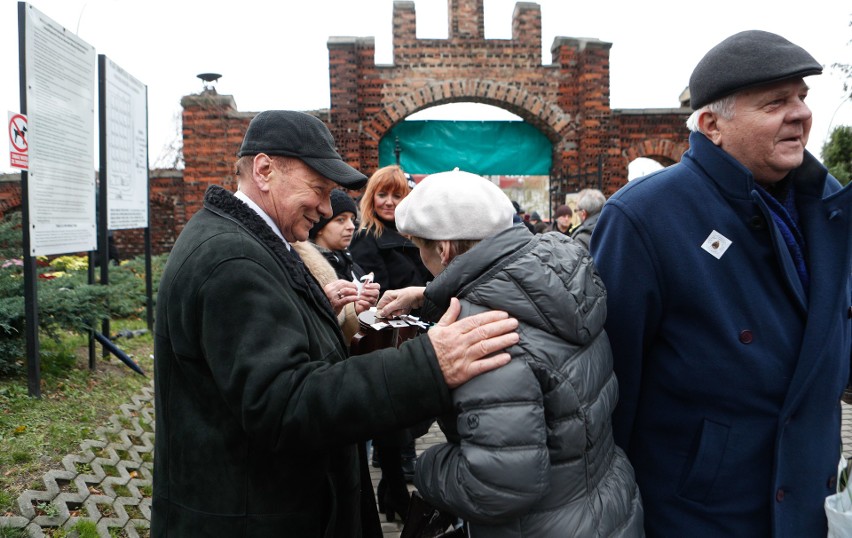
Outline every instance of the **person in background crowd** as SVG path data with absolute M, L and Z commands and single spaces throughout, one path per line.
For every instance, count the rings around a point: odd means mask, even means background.
M 419 258 L 419 251 L 415 245 L 397 232 L 395 222 L 395 209 L 398 203 L 411 192 L 407 179 L 400 168 L 394 164 L 377 170 L 369 179 L 361 203 L 362 222 L 352 241 L 350 248 L 353 258 L 364 270 L 374 274 L 374 281 L 381 285 L 381 289 L 395 289 L 412 285 L 424 285 L 432 277 Z
M 558 232 L 570 236 L 572 229 L 573 210 L 567 205 L 559 205 L 554 214 L 555 221 L 552 225 L 550 231 Z
M 340 159 L 326 124 L 312 115 L 291 111 L 260 112 L 249 124 L 235 163 L 238 190 L 235 195 L 216 185 L 209 187 L 202 208 L 190 219 L 171 250 L 159 287 L 154 335 L 156 428 L 151 515 L 151 536 L 305 537 L 316 538 L 381 537 L 375 504 L 365 502 L 364 462 L 359 463 L 356 444 L 381 431 L 414 424 L 452 409 L 450 390 L 481 373 L 508 363 L 509 355 L 498 351 L 517 342 L 517 321 L 498 311 L 458 321 L 459 305 L 455 298 L 448 314 L 426 334 L 394 348 L 349 358 L 331 303 L 292 248 L 292 243 L 307 240 L 309 231 L 320 218 L 330 216 L 329 194 L 337 185 L 358 187 L 367 179 Z M 353 292 L 345 289 L 341 301 Z
M 593 231 L 606 200 L 605 195 L 599 190 L 590 188 L 581 190 L 577 198 L 576 207 L 576 211 L 579 215 L 581 223 L 572 231 L 571 236 L 574 240 L 579 242 L 588 250 L 590 247 L 590 242 Z
M 330 218 L 323 217 L 310 231 L 310 239 L 332 266 L 340 279 L 359 281 L 366 273 L 354 260 L 349 249 L 356 228 L 355 221 L 357 210 L 355 202 L 339 188 L 331 192 L 331 199 L 332 214 Z
M 823 66 L 802 48 L 775 34 L 751 29 L 726 38 L 703 56 L 688 81 L 693 113 L 688 122 L 690 147 L 679 163 L 629 183 L 611 197 L 603 209 L 591 240 L 591 251 L 608 290 L 609 316 L 607 322 L 621 394 L 614 418 L 616 442 L 625 449 L 634 467 L 645 505 L 647 535 L 705 537 L 734 536 L 813 537 L 826 535 L 825 497 L 836 492 L 835 478 L 841 451 L 841 397 L 850 374 L 850 268 L 852 264 L 852 189 L 843 188 L 805 148 L 812 122 L 805 77 L 821 73 Z
M 533 232 L 536 234 L 543 233 L 547 231 L 548 226 L 541 218 L 539 212 L 533 211 L 530 216 L 530 222 L 533 226 Z
M 525 211 L 521 207 L 517 201 L 511 201 L 511 203 L 515 212 L 515 216 L 513 217 L 513 221 L 516 225 L 519 223 L 524 225 L 531 233 L 535 233 L 533 225 L 525 217 Z
M 328 218 L 322 217 L 309 233 L 310 241 L 296 241 L 293 245 L 308 269 L 321 285 L 338 317 L 344 337 L 344 342 L 348 343 L 359 328 L 358 314 L 374 306 L 378 299 L 380 289 L 378 284 L 370 282 L 366 283 L 361 280 L 366 274 L 352 259 L 348 249 L 354 230 L 355 204 L 347 194 L 339 189 L 334 189 L 330 196 L 332 215 Z
M 617 382 L 612 371 L 612 356 L 603 326 L 606 318 L 606 292 L 586 251 L 562 234 L 531 235 L 513 222 L 513 209 L 508 198 L 496 185 L 474 174 L 455 171 L 428 175 L 397 208 L 397 226 L 420 247 L 421 256 L 435 278 L 428 286 L 386 292 L 377 306 L 384 315 L 402 314 L 419 305 L 425 319 L 438 319 L 457 295 L 466 315 L 493 308 L 505 309 L 520 320 L 521 342 L 508 350 L 515 360 L 453 391 L 454 413 L 439 418 L 448 442 L 428 448 L 418 459 L 415 480 L 416 489 L 433 505 L 459 516 L 469 524 L 469 536 L 551 538 L 603 536 L 642 537 L 643 512 L 631 465 L 613 441 L 610 415 L 617 398 Z
M 375 281 L 384 289 L 396 289 L 408 286 L 421 286 L 431 279 L 431 275 L 421 261 L 417 247 L 397 231 L 395 223 L 395 211 L 397 204 L 411 192 L 410 180 L 397 164 L 378 169 L 369 179 L 361 203 L 361 225 L 352 242 L 350 248 L 353 258 L 365 271 L 373 273 Z M 373 439 L 374 461 L 382 468 L 382 478 L 377 491 L 379 507 L 389 521 L 394 520 L 396 514 L 404 516 L 407 511 L 409 498 L 406 479 L 413 478 L 415 454 L 415 438 L 427 432 L 431 420 L 417 426 L 388 433 Z

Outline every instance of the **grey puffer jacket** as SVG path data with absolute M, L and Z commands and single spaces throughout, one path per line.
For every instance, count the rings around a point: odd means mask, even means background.
M 561 233 L 530 235 L 526 228 L 514 227 L 481 242 L 455 260 L 427 286 L 423 316 L 432 319 L 444 311 L 454 295 L 462 301 L 462 318 L 489 309 L 505 310 L 519 320 L 520 343 L 510 349 L 513 360 L 504 367 L 479 376 L 452 392 L 456 412 L 440 421 L 449 442 L 426 450 L 416 464 L 415 485 L 426 500 L 468 521 L 470 537 L 643 537 L 643 509 L 633 470 L 624 453 L 614 444 L 610 417 L 617 400 L 617 382 L 613 374 L 611 351 L 603 326 L 606 316 L 606 291 L 586 250 Z

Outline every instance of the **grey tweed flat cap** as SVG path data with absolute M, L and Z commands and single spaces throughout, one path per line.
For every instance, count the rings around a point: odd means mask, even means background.
M 731 35 L 707 52 L 694 69 L 689 81 L 691 108 L 696 110 L 712 102 L 746 88 L 768 83 L 820 74 L 824 68 L 807 51 L 778 35 L 769 32 L 757 30 L 750 30 Z

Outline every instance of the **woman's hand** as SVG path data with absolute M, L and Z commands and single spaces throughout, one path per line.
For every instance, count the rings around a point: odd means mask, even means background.
M 379 298 L 380 290 L 380 285 L 374 282 L 364 283 L 360 293 L 355 302 L 355 310 L 357 314 L 359 314 L 375 306 Z
M 397 290 L 390 290 L 384 293 L 377 306 L 377 316 L 384 318 L 388 318 L 407 314 L 413 309 L 418 308 L 423 305 L 425 287 L 418 287 L 414 286 Z
M 324 287 L 324 291 L 328 299 L 331 304 L 335 314 L 340 314 L 345 305 L 354 302 L 358 299 L 358 290 L 357 285 L 353 282 L 340 279 L 330 282 Z M 378 291 L 375 295 L 378 296 Z

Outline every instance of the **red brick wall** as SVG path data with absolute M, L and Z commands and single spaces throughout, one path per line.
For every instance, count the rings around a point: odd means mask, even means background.
M 618 133 L 621 149 L 626 162 L 629 163 L 640 157 L 650 158 L 665 166 L 677 163 L 688 148 L 688 138 L 689 132 L 685 124 L 690 112 L 688 109 L 640 109 L 628 110 L 615 110 L 613 115 L 618 126 Z
M 557 37 L 551 47 L 551 64 L 541 65 L 541 8 L 535 3 L 518 3 L 512 16 L 512 39 L 485 39 L 483 29 L 483 0 L 448 0 L 449 39 L 417 39 L 415 2 L 393 3 L 393 65 L 376 65 L 373 38 L 331 38 L 328 43 L 331 90 L 330 127 L 345 158 L 369 176 L 378 166 L 378 142 L 393 126 L 415 112 L 431 106 L 462 101 L 494 105 L 510 111 L 540 129 L 553 143 L 552 184 L 562 191 L 575 191 L 590 185 L 585 175 L 597 171 L 599 159 L 603 161 L 603 180 L 606 191 L 613 192 L 627 181 L 627 148 L 636 144 L 631 139 L 626 147 L 621 140 L 622 128 L 635 129 L 635 121 L 626 126 L 610 107 L 609 84 L 609 44 L 598 40 Z M 676 109 L 648 118 L 654 136 L 673 141 L 685 139 L 681 126 L 689 110 Z
M 609 88 L 609 43 L 593 39 L 557 37 L 551 46 L 551 64 L 542 65 L 540 5 L 519 1 L 512 16 L 512 39 L 484 39 L 483 0 L 448 0 L 448 39 L 417 39 L 415 2 L 401 0 L 393 3 L 393 65 L 375 65 L 375 39 L 331 37 L 328 41 L 330 82 L 330 110 L 310 112 L 327 123 L 345 160 L 369 176 L 378 166 L 378 142 L 393 126 L 415 112 L 431 106 L 462 101 L 483 103 L 504 108 L 538 128 L 553 143 L 552 189 L 573 193 L 587 186 L 597 186 L 598 165 L 602 162 L 603 190 L 609 195 L 627 182 L 627 164 L 639 157 L 649 157 L 665 165 L 677 162 L 688 144 L 684 123 L 690 111 L 684 108 L 649 110 L 611 110 Z M 184 170 L 151 170 L 151 229 L 153 253 L 167 252 L 189 218 L 201 207 L 204 192 L 212 183 L 235 188 L 233 167 L 242 137 L 255 112 L 238 112 L 233 98 L 208 89 L 201 93 L 182 98 Z M 143 253 L 142 229 L 115 232 L 114 236 L 123 258 Z M 20 206 L 20 182 L 0 181 L 0 213 Z
M 149 172 L 150 195 L 149 206 L 149 216 L 152 254 L 166 253 L 170 251 L 184 222 L 185 216 L 183 198 L 183 172 L 179 170 L 160 170 L 156 169 Z M 144 229 L 116 230 L 113 235 L 121 259 L 127 259 L 144 254 Z
M 149 172 L 149 180 L 151 192 L 149 210 L 150 229 L 152 254 L 168 253 L 176 240 L 179 228 L 178 223 L 184 223 L 184 215 L 182 198 L 183 186 L 183 172 L 179 170 L 162 170 L 154 169 Z M 0 175 L 0 219 L 9 211 L 21 210 L 21 186 L 19 174 Z M 127 259 L 144 254 L 144 229 L 115 230 L 114 238 L 121 259 Z
M 0 174 L 0 218 L 1 220 L 6 212 L 20 208 L 21 204 L 21 195 L 20 174 Z

